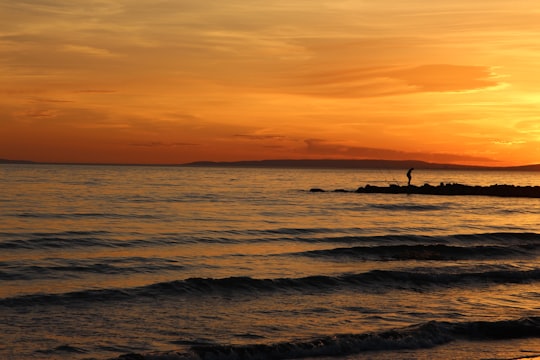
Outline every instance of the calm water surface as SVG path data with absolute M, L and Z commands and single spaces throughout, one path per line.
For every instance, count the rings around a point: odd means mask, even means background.
M 289 359 L 302 357 L 408 359 L 448 358 L 499 359 L 540 356 L 540 199 L 339 193 L 310 193 L 309 188 L 353 190 L 362 185 L 406 184 L 405 170 L 323 170 L 94 166 L 4 165 L 0 170 L 0 359 L 108 359 L 135 352 L 147 359 L 167 358 L 174 359 Z M 540 185 L 539 173 L 416 170 L 413 174 L 413 184 L 461 183 L 471 185 L 511 184 L 518 185 Z

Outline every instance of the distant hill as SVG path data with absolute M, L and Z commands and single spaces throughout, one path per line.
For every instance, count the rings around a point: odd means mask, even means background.
M 0 164 L 37 164 L 36 162 L 24 160 L 14 160 L 4 159 L 0 159 Z
M 433 163 L 416 160 L 391 160 L 369 159 L 362 160 L 340 159 L 299 159 L 261 160 L 245 161 L 223 162 L 201 161 L 182 164 L 111 164 L 89 163 L 55 163 L 37 162 L 25 160 L 18 160 L 0 159 L 0 164 L 46 164 L 85 165 L 105 165 L 118 166 L 122 165 L 139 166 L 171 166 L 194 167 L 237 167 L 260 168 L 280 168 L 303 169 L 404 169 L 413 167 L 417 169 L 431 169 L 436 170 L 440 169 L 453 170 L 490 170 L 523 171 L 540 171 L 540 164 L 505 167 L 498 167 L 478 166 L 451 164 Z
M 459 170 L 498 170 L 521 171 L 540 171 L 540 164 L 508 167 L 494 167 L 448 164 L 432 163 L 415 160 L 377 160 L 373 159 L 365 160 L 345 160 L 323 159 L 300 159 L 298 160 L 267 160 L 251 161 L 219 162 L 203 161 L 184 164 L 181 166 L 198 167 L 247 167 L 270 168 L 305 168 L 352 169 L 401 169 L 413 167 L 417 169 L 436 169 Z

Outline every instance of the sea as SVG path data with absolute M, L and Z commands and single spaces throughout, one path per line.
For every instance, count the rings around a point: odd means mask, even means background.
M 364 185 L 406 185 L 406 170 L 361 170 L 154 166 L 102 166 L 12 164 L 0 166 L 0 359 L 151 360 L 250 359 L 540 359 L 540 199 L 406 194 L 364 194 L 332 191 L 337 189 L 352 190 Z M 518 185 L 540 185 L 540 172 L 422 170 L 418 168 L 413 172 L 412 185 L 452 183 L 471 185 L 513 184 Z M 328 192 L 309 192 L 316 187 Z

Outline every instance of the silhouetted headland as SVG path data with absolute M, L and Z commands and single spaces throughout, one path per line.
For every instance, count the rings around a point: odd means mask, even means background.
M 433 163 L 417 160 L 408 160 L 356 159 L 283 159 L 279 160 L 263 160 L 222 162 L 202 161 L 183 164 L 181 166 L 190 167 L 235 167 L 264 168 L 327 169 L 403 169 L 412 168 L 428 170 L 479 170 L 512 171 L 540 171 L 540 164 L 501 167 L 493 166 L 480 166 L 453 164 L 437 163 Z
M 36 162 L 25 160 L 19 160 L 1 159 L 0 157 L 0 164 L 37 164 Z
M 342 189 L 337 189 L 333 192 L 375 193 L 388 194 L 416 194 L 453 196 L 457 195 L 466 196 L 486 196 L 511 197 L 540 198 L 540 186 L 524 186 L 506 185 L 474 186 L 459 184 L 455 183 L 449 184 L 442 183 L 437 186 L 426 184 L 419 186 L 412 185 L 408 186 L 391 185 L 387 186 L 376 186 L 368 185 L 361 187 L 354 191 L 349 191 Z M 326 192 L 325 190 L 318 188 L 311 188 L 310 192 Z
M 149 163 L 140 163 L 136 162 L 128 163 L 79 162 L 40 162 L 25 160 L 15 160 L 0 158 L 0 164 L 25 164 L 48 165 L 97 165 L 101 166 L 105 165 L 112 166 L 171 166 L 194 167 L 227 167 L 250 168 L 277 168 L 300 169 L 380 169 L 384 170 L 413 168 L 427 170 L 470 170 L 503 171 L 540 171 L 540 164 L 536 164 L 513 166 L 487 166 L 433 163 L 417 160 L 394 160 L 372 159 L 290 159 L 268 160 L 254 160 L 226 162 L 202 161 L 181 164 Z

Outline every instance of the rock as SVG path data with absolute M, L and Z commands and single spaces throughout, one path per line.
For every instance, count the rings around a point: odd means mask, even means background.
M 379 193 L 402 194 L 415 194 L 438 195 L 448 195 L 488 196 L 509 197 L 517 197 L 540 198 L 540 186 L 524 186 L 506 185 L 474 186 L 459 184 L 446 184 L 442 183 L 437 186 L 426 184 L 420 187 L 412 185 L 406 186 L 391 185 L 387 187 L 383 187 L 368 185 L 364 187 L 359 187 L 355 193 Z

